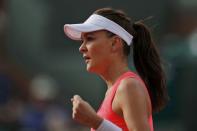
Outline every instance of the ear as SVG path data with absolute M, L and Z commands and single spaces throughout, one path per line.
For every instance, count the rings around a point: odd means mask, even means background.
M 112 51 L 115 52 L 119 51 L 122 47 L 122 41 L 120 37 L 116 36 L 115 35 L 112 39 L 112 44 L 111 42 L 112 46 Z

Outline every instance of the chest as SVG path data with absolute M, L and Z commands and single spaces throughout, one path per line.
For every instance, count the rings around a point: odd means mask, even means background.
M 105 97 L 101 106 L 101 108 L 105 110 L 106 111 L 114 113 L 121 117 L 123 117 L 123 115 L 122 111 L 118 102 L 118 96 L 116 95 L 116 91 L 112 88 L 110 88 L 106 91 L 105 96 Z

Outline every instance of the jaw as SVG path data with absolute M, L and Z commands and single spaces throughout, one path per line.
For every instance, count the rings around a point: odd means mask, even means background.
M 98 64 L 100 65 L 90 62 L 88 64 L 87 62 L 86 69 L 87 71 L 91 73 L 94 73 L 98 75 L 102 75 L 106 73 L 107 71 L 108 69 L 109 71 L 109 64 L 105 63 L 101 64 Z

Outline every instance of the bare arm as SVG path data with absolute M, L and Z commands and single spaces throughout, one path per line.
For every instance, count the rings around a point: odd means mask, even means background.
M 96 131 L 122 131 L 122 129 L 116 125 L 111 122 L 100 117 L 99 117 L 91 106 L 79 96 L 77 95 L 75 95 L 71 100 L 73 103 L 73 111 L 72 115 L 73 119 L 89 127 L 96 129 Z
M 71 100 L 73 104 L 73 109 L 72 118 L 80 123 L 92 128 L 97 129 L 102 122 L 103 120 L 103 118 L 99 117 L 96 113 L 94 109 L 85 101 L 78 95 L 75 95 Z
M 119 99 L 116 99 L 119 106 L 122 112 L 124 118 L 128 127 L 129 131 L 150 131 L 150 127 L 148 123 L 148 120 L 150 112 L 151 111 L 148 105 L 149 105 L 148 101 L 149 97 L 147 93 L 145 88 L 143 86 L 139 81 L 132 78 L 128 78 L 128 79 L 123 80 L 120 84 L 115 97 Z

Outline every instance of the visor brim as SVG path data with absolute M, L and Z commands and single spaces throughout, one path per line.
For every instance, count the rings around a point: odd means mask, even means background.
M 101 30 L 104 28 L 94 25 L 95 24 L 86 23 L 82 23 L 80 24 L 65 24 L 64 27 L 64 31 L 66 35 L 70 38 L 74 40 L 81 40 L 81 33 L 91 32 Z

